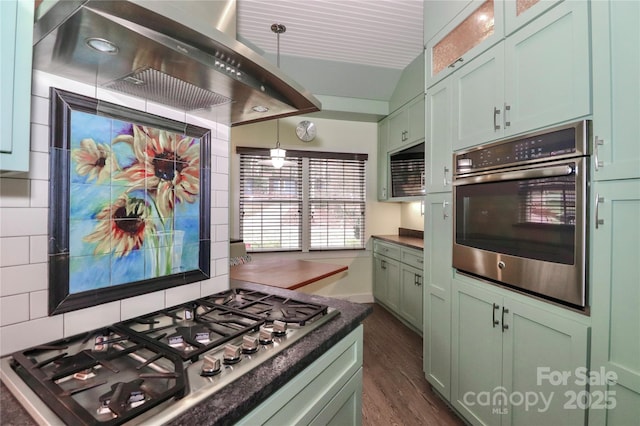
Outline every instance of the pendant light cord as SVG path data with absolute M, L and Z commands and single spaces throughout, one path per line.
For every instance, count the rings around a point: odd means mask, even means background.
M 286 26 L 282 24 L 274 23 L 271 27 L 272 32 L 276 33 L 277 37 L 277 67 L 280 68 L 280 34 L 286 32 Z M 276 148 L 280 148 L 279 133 L 279 119 L 276 119 Z

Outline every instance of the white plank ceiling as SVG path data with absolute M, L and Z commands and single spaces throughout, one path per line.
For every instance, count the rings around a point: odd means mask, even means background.
M 239 39 L 248 41 L 268 54 L 276 55 L 277 38 L 270 28 L 273 23 L 285 24 L 287 31 L 280 38 L 280 54 L 288 56 L 340 62 L 399 70 L 403 69 L 422 52 L 423 40 L 423 0 L 237 0 L 237 31 Z

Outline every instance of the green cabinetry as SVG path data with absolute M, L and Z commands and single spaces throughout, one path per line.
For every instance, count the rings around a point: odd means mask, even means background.
M 0 4 L 0 153 L 0 172 L 5 171 L 27 172 L 29 168 L 31 84 L 32 64 L 32 47 L 34 12 L 34 0 L 2 0 Z
M 592 306 L 593 331 L 591 357 L 591 369 L 596 372 L 603 371 L 616 376 L 593 388 L 593 392 L 598 392 L 598 396 L 605 394 L 615 401 L 615 407 L 604 407 L 600 404 L 590 407 L 590 425 L 607 425 L 611 426 L 637 424 L 640 417 L 640 230 L 640 179 L 598 182 L 594 186 L 593 191 L 598 200 L 595 209 L 594 226 L 591 231 L 593 252 L 591 281 L 593 285 Z
M 413 249 L 394 243 L 374 239 L 373 269 L 373 292 L 375 300 L 385 306 L 395 315 L 418 332 L 422 333 L 423 297 L 423 254 L 421 250 Z
M 426 189 L 427 193 L 434 193 L 451 191 L 452 167 L 452 108 L 453 102 L 452 77 L 447 77 L 429 89 L 426 95 L 426 136 L 425 157 Z
M 581 1 L 564 1 L 465 65 L 454 74 L 454 126 L 453 149 L 456 150 L 585 116 L 591 113 L 589 19 L 589 3 Z
M 377 197 L 378 201 L 386 201 L 389 196 L 389 180 L 388 169 L 389 171 L 388 163 L 389 159 L 388 155 L 389 119 L 383 119 L 378 124 L 378 138 L 377 161 Z
M 424 123 L 425 113 L 424 95 L 422 93 L 404 106 L 390 115 L 388 119 L 389 121 L 389 127 L 388 152 L 392 152 L 404 147 L 410 146 L 424 139 L 425 135 L 425 127 Z
M 424 250 L 425 258 L 423 341 L 423 368 L 426 378 L 433 387 L 446 399 L 450 399 L 451 353 L 451 290 L 453 275 L 451 246 L 452 238 L 451 193 L 427 194 L 425 205 L 425 228 L 426 234 Z
M 501 290 L 493 291 L 487 285 L 470 280 L 453 279 L 452 329 L 452 368 L 451 403 L 473 424 L 512 425 L 577 425 L 586 423 L 586 410 L 580 408 L 571 395 L 579 396 L 588 389 L 578 374 L 587 371 L 588 326 L 537 304 L 526 302 Z M 559 375 L 567 376 L 566 380 L 555 380 Z
M 250 413 L 236 424 L 240 425 L 346 425 L 362 425 L 362 380 L 363 326 L 361 325 L 344 338 Z
M 640 26 L 640 1 L 592 1 L 593 83 L 593 116 L 593 133 L 596 144 L 593 151 L 593 179 L 598 180 L 623 179 L 640 177 Z

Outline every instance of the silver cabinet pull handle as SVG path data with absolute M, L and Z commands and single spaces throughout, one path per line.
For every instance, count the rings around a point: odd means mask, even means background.
M 448 201 L 443 201 L 442 205 L 443 219 L 444 220 L 446 220 L 449 216 L 446 211 L 446 208 L 449 203 Z
M 504 105 L 505 111 L 504 116 L 505 124 L 505 128 L 510 126 L 511 124 L 511 123 L 507 118 L 507 112 L 509 112 L 511 108 L 510 105 L 509 105 L 505 103 Z
M 459 58 L 455 61 L 449 65 L 447 66 L 450 68 L 455 68 L 456 64 L 456 63 L 461 62 L 462 62 L 465 60 L 461 57 Z
M 509 313 L 509 310 L 503 307 L 502 310 L 502 330 L 503 332 L 509 328 L 510 327 L 506 324 L 505 323 L 504 319 L 505 313 Z
M 595 228 L 598 229 L 600 225 L 604 225 L 604 220 L 599 218 L 599 207 L 600 203 L 604 203 L 605 200 L 604 197 L 600 197 L 599 194 L 596 194 L 595 216 Z
M 500 113 L 500 111 L 498 108 L 494 107 L 494 114 L 493 112 L 494 118 L 494 129 L 495 131 L 500 130 L 501 127 L 500 126 L 498 123 L 498 119 L 497 118 Z
M 447 179 L 447 174 L 449 173 L 450 169 L 446 166 L 444 166 L 444 172 L 443 170 L 444 178 L 443 183 L 445 187 L 449 185 L 449 181 Z
M 599 159 L 599 146 L 605 145 L 604 144 L 604 140 L 599 138 L 598 136 L 595 136 L 594 141 L 594 161 L 595 171 L 596 171 L 600 170 L 598 169 L 604 166 L 603 162 Z
M 493 302 L 492 319 L 492 327 L 495 328 L 498 324 L 499 326 L 499 322 L 495 317 L 496 310 L 497 310 L 501 307 Z

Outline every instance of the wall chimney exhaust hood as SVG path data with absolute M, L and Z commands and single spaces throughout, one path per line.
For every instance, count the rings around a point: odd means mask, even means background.
M 77 81 L 124 93 L 201 115 L 213 112 L 215 108 L 229 108 L 231 126 L 320 111 L 321 104 L 315 97 L 258 54 L 228 35 L 212 27 L 204 34 L 193 29 L 188 22 L 179 22 L 131 1 L 119 0 L 58 1 L 36 21 L 34 29 L 34 68 Z M 180 2 L 180 7 L 188 8 L 190 1 Z

